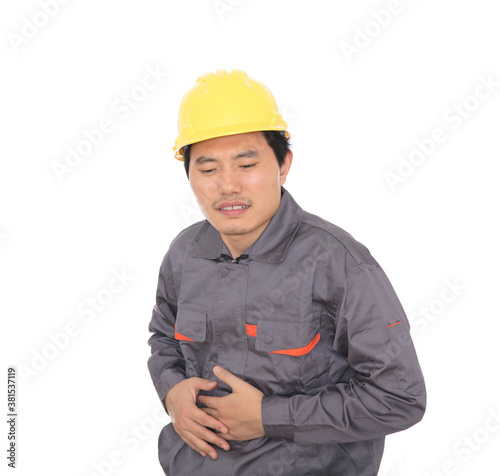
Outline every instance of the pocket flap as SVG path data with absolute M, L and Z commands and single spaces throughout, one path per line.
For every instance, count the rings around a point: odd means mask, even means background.
M 206 338 L 206 322 L 207 318 L 206 313 L 179 309 L 177 315 L 175 330 L 175 339 L 194 342 L 204 342 Z
M 312 350 L 319 340 L 320 336 L 318 329 L 309 322 L 295 322 L 261 319 L 257 327 L 256 338 L 256 350 L 297 356 L 306 354 Z

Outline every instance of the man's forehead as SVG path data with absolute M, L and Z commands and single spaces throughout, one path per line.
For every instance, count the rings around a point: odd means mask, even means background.
M 259 150 L 266 146 L 267 142 L 264 136 L 261 132 L 248 133 L 225 136 L 210 139 L 193 144 L 191 148 L 191 159 L 196 161 L 202 156 L 216 158 L 224 156 L 228 156 L 234 159 L 245 157 L 254 157 L 259 154 Z

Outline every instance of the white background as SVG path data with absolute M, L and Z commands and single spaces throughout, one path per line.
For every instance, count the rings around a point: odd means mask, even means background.
M 498 204 L 500 33 L 496 0 L 385 0 L 369 1 L 213 0 L 181 1 L 74 0 L 43 9 L 44 0 L 2 2 L 0 15 L 1 51 L 0 233 L 1 345 L 4 388 L 1 407 L 6 415 L 6 375 L 9 364 L 18 368 L 18 474 L 65 476 L 163 474 L 157 460 L 157 436 L 165 421 L 145 364 L 150 352 L 146 343 L 159 266 L 172 238 L 184 227 L 200 219 L 181 164 L 172 157 L 179 100 L 202 72 L 239 68 L 265 83 L 273 92 L 290 128 L 295 159 L 286 187 L 302 207 L 346 229 L 369 248 L 389 276 L 413 324 L 413 335 L 428 387 L 428 410 L 421 424 L 389 438 L 380 475 L 498 475 L 500 431 L 500 403 L 498 383 Z M 427 157 L 417 153 L 416 140 L 428 141 L 437 127 L 445 137 Z M 81 141 L 107 117 L 109 132 L 89 150 Z M 69 146 L 88 152 L 79 164 L 65 165 Z M 162 72 L 148 91 L 140 87 L 149 69 Z M 124 274 L 125 284 L 107 291 L 113 272 Z M 6 467 L 7 425 L 2 425 L 2 467 Z M 98 312 L 89 313 L 87 299 L 107 301 Z M 395 187 L 388 186 L 387 171 L 401 176 Z M 123 94 L 135 96 L 133 106 L 123 107 Z M 54 166 L 68 166 L 58 179 Z M 478 88 L 481 78 L 497 85 Z M 459 120 L 457 105 L 467 109 Z M 375 14 L 392 8 L 393 14 Z

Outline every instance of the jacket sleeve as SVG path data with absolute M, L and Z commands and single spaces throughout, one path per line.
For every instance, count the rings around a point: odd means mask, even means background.
M 151 322 L 148 330 L 154 334 L 147 340 L 151 348 L 151 355 L 148 361 L 148 367 L 155 387 L 162 404 L 169 390 L 176 384 L 185 379 L 185 362 L 178 342 L 175 338 L 175 323 L 177 312 L 177 308 L 175 290 L 169 257 L 167 253 L 160 270 L 156 298 L 156 304 L 153 309 Z
M 338 352 L 346 358 L 355 372 L 349 382 L 332 384 L 314 395 L 266 396 L 262 402 L 262 416 L 266 437 L 289 439 L 301 444 L 339 443 L 372 439 L 405 429 L 420 421 L 425 411 L 426 395 L 423 377 L 410 334 L 409 324 L 403 309 L 388 279 L 378 264 L 358 264 L 351 269 L 340 294 L 333 351 Z

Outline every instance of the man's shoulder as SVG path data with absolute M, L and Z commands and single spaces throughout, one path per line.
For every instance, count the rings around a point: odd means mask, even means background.
M 342 228 L 314 214 L 304 211 L 302 224 L 304 232 L 314 236 L 325 246 L 332 251 L 340 253 L 347 253 L 354 261 L 358 265 L 362 263 L 367 264 L 377 264 L 367 247 L 355 239 L 352 235 Z

